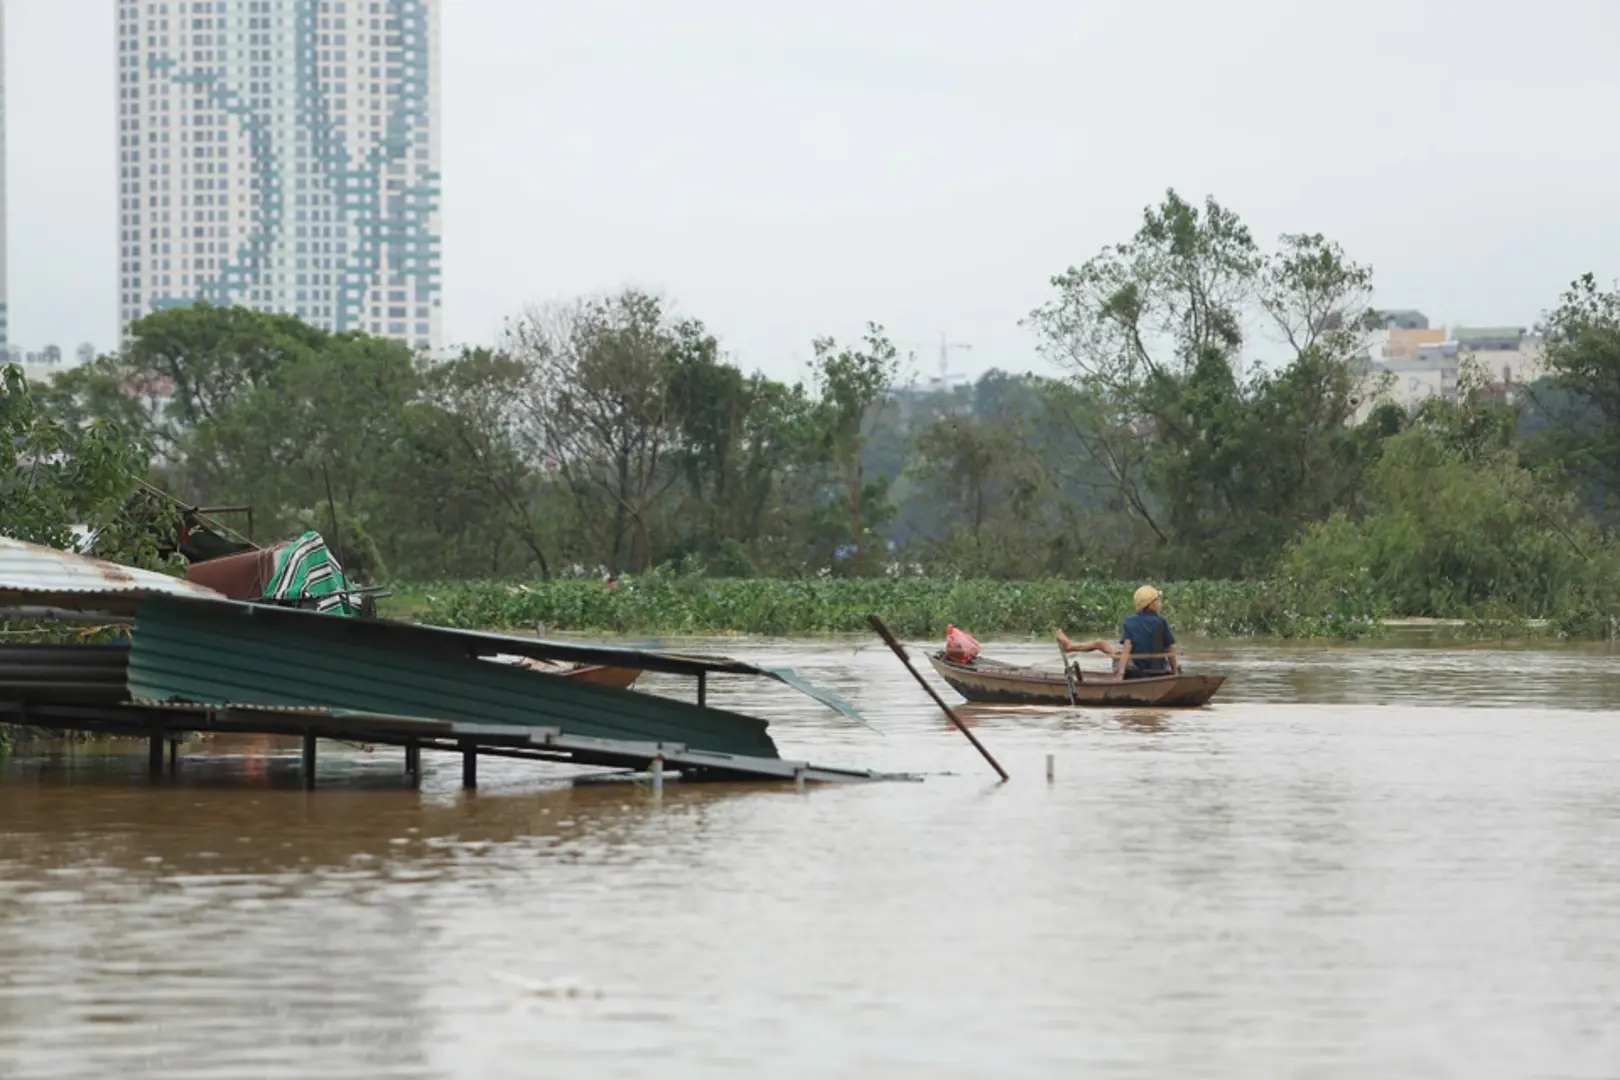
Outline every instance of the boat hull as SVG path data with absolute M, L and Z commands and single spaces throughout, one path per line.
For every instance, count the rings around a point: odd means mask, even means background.
M 1070 706 L 1068 680 L 1059 672 L 1004 664 L 982 658 L 970 666 L 951 663 L 938 654 L 928 657 L 936 673 L 965 699 L 973 703 Z M 1180 674 L 1115 682 L 1079 681 L 1075 686 L 1075 705 L 1093 707 L 1194 707 L 1206 705 L 1223 683 L 1224 676 Z
M 501 663 L 553 676 L 604 687 L 623 690 L 630 689 L 642 673 L 641 669 L 615 666 L 582 664 L 565 664 L 536 659 L 512 656 L 493 658 Z
M 642 672 L 638 669 L 608 666 L 588 665 L 575 668 L 563 673 L 565 677 L 576 679 L 582 682 L 618 689 L 629 689 L 637 680 Z

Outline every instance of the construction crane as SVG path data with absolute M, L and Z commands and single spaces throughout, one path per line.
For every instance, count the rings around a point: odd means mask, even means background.
M 949 361 L 952 350 L 971 351 L 973 347 L 971 344 L 950 341 L 947 334 L 942 331 L 937 342 L 916 342 L 912 343 L 916 348 L 937 347 L 939 367 L 939 381 L 942 389 L 949 387 L 949 378 L 950 374 Z M 911 355 L 916 355 L 914 350 Z

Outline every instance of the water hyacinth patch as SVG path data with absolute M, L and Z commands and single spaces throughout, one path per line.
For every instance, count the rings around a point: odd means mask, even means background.
M 561 631 L 693 635 L 736 633 L 769 636 L 868 633 L 867 615 L 880 613 L 896 633 L 913 638 L 941 637 L 950 623 L 983 635 L 1040 636 L 1061 627 L 1076 632 L 1111 633 L 1131 611 L 1135 582 L 1043 580 L 1022 582 L 883 579 L 750 580 L 654 574 L 622 579 L 616 591 L 597 581 L 456 583 L 434 588 L 420 614 L 425 621 L 453 627 L 532 630 L 539 626 Z M 1358 637 L 1378 631 L 1375 615 L 1337 607 L 1308 613 L 1287 583 L 1197 581 L 1163 584 L 1167 613 L 1181 632 L 1211 636 Z

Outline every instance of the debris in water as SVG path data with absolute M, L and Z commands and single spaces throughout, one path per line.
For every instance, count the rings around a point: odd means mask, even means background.
M 529 979 L 501 972 L 491 972 L 493 978 L 518 988 L 521 992 L 508 1006 L 513 1009 L 526 998 L 536 998 L 550 1000 L 602 999 L 605 995 L 601 990 L 589 988 L 575 980 L 563 978 L 541 981 Z

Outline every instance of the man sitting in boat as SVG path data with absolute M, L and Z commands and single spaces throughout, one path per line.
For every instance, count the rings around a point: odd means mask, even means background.
M 1150 585 L 1144 585 L 1136 591 L 1134 598 L 1136 613 L 1124 620 L 1119 648 L 1106 641 L 1075 642 L 1059 631 L 1058 640 L 1063 653 L 1086 652 L 1104 652 L 1115 659 L 1114 679 L 1118 680 L 1160 677 L 1181 672 L 1174 634 L 1162 613 L 1162 599 L 1158 591 Z
M 1134 595 L 1136 613 L 1124 621 L 1118 665 L 1124 679 L 1149 678 L 1180 673 L 1179 658 L 1174 635 L 1168 622 L 1162 615 L 1162 597 L 1152 585 L 1142 585 Z

